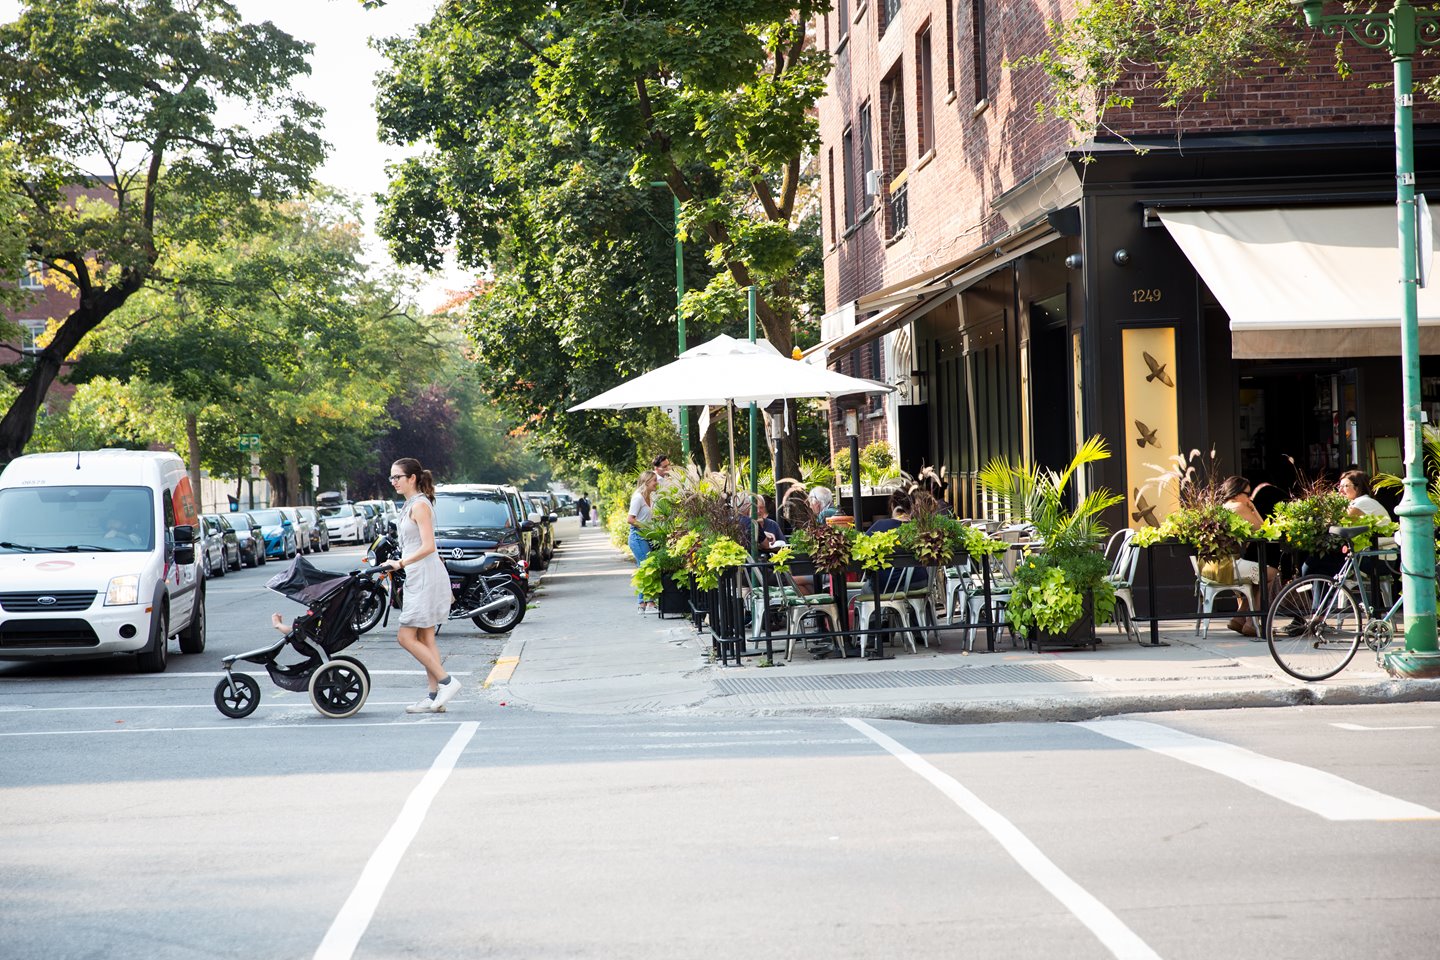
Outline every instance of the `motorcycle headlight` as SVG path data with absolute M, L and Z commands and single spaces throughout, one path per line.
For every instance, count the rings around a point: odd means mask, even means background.
M 132 574 L 112 578 L 108 586 L 106 594 L 105 605 L 132 605 L 139 602 L 139 575 Z

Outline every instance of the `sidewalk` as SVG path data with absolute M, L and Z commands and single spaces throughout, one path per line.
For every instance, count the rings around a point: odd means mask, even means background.
M 1390 679 L 1364 647 L 1335 679 L 1307 685 L 1287 676 L 1275 665 L 1266 645 L 1232 634 L 1217 620 L 1207 640 L 1195 635 L 1192 620 L 1162 623 L 1163 647 L 1138 646 L 1107 626 L 1100 649 L 1038 653 L 1012 647 L 1002 631 L 995 653 L 962 654 L 959 634 L 940 633 L 941 644 L 912 654 L 900 647 L 892 660 L 815 659 L 797 647 L 794 660 L 786 664 L 783 645 L 777 646 L 775 667 L 761 667 L 747 656 L 742 667 L 711 665 L 709 633 L 697 633 L 690 621 L 638 614 L 628 580 L 635 566 L 627 553 L 614 549 L 603 530 L 570 521 L 560 534 L 564 542 L 532 598 L 535 605 L 511 637 L 488 683 L 489 695 L 508 704 L 546 711 L 589 713 L 682 712 L 692 714 L 847 716 L 949 722 L 985 722 L 1001 720 L 1075 720 L 1132 712 L 1335 703 L 1440 700 L 1440 681 Z

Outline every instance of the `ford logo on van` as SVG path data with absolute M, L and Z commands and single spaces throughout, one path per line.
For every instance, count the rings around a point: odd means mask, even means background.
M 47 606 L 53 605 L 58 602 L 56 597 L 47 595 L 36 597 L 36 603 L 40 605 Z

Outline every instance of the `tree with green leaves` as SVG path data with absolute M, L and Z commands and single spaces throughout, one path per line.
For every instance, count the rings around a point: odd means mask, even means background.
M 744 323 L 744 286 L 758 288 L 760 332 L 784 353 L 796 343 L 796 321 L 817 309 L 818 224 L 804 215 L 818 135 L 813 111 L 828 72 L 828 58 L 808 44 L 805 26 L 826 3 L 779 3 L 756 0 L 677 0 L 623 3 L 613 0 L 470 2 L 446 0 L 418 34 L 385 45 L 393 67 L 382 80 L 379 106 L 382 128 L 397 143 L 427 143 L 432 149 L 400 166 L 393 176 L 381 228 L 400 259 L 432 266 L 453 242 L 463 263 L 494 269 L 496 286 L 471 307 L 484 362 L 492 363 L 501 390 L 515 390 L 527 371 L 489 355 L 511 336 L 532 337 L 536 322 L 549 329 L 530 348 L 548 344 L 598 351 L 593 379 L 539 379 L 531 414 L 563 421 L 563 407 L 654 365 L 627 338 L 666 348 L 674 341 L 657 329 L 671 272 L 660 265 L 665 247 L 639 237 L 668 241 L 668 204 L 640 200 L 652 182 L 662 182 L 681 203 L 681 234 L 704 250 L 710 269 L 685 302 L 686 321 L 699 331 Z M 629 459 L 614 433 L 595 438 L 595 418 L 563 431 L 573 454 L 592 444 L 607 463 Z M 654 226 L 624 214 L 647 209 Z M 566 319 L 551 323 L 558 306 Z
M 386 405 L 442 345 L 405 304 L 398 279 L 379 274 L 366 263 L 355 209 L 328 193 L 307 201 L 262 205 L 251 228 L 207 245 L 172 246 L 158 267 L 166 282 L 157 282 L 133 296 L 103 329 L 90 338 L 71 379 L 80 382 L 109 377 L 164 388 L 169 406 L 184 423 L 191 467 L 234 476 L 245 472 L 244 457 L 234 442 L 239 433 L 259 433 L 263 438 L 262 462 L 282 503 L 297 502 L 303 484 L 300 465 L 314 463 L 335 480 L 347 475 L 369 458 L 371 438 L 384 422 Z
M 316 133 L 320 110 L 293 90 L 292 81 L 308 71 L 309 47 L 270 24 L 246 24 L 227 0 L 28 0 L 18 20 L 0 26 L 0 140 L 12 145 L 13 170 L 25 196 L 18 212 L 29 254 L 73 290 L 77 303 L 33 361 L 15 371 L 24 384 L 0 422 L 0 463 L 23 452 L 50 384 L 86 337 L 155 277 L 156 264 L 175 246 L 237 230 L 257 210 L 257 202 L 302 194 L 326 149 Z M 221 108 L 245 111 L 250 122 L 220 123 Z
M 1084 142 L 1101 132 L 1115 132 L 1105 123 L 1108 112 L 1132 108 L 1140 97 L 1154 98 L 1162 106 L 1179 110 L 1188 103 L 1209 100 L 1233 82 L 1295 69 L 1309 63 L 1309 37 L 1298 27 L 1301 17 L 1290 0 L 1093 0 L 1077 7 L 1072 17 L 1050 22 L 1050 46 L 1036 54 L 1011 61 L 1011 67 L 1039 67 L 1050 83 L 1049 97 L 1038 108 L 1071 124 L 1077 142 Z M 1342 76 L 1347 72 L 1343 57 L 1337 48 L 1336 65 Z

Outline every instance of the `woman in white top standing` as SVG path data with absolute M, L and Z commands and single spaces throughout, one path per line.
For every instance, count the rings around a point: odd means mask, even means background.
M 415 458 L 403 458 L 393 463 L 389 478 L 395 490 L 404 500 L 398 525 L 401 557 L 387 562 L 387 568 L 406 571 L 404 599 L 399 621 L 398 643 L 426 669 L 429 694 L 405 708 L 407 713 L 443 712 L 446 703 L 459 692 L 460 683 L 445 671 L 435 638 L 437 627 L 447 619 L 451 602 L 449 576 L 437 552 L 434 537 L 434 484 L 432 475 Z
M 650 552 L 651 546 L 640 533 L 640 526 L 649 522 L 652 514 L 652 498 L 658 483 L 658 474 L 652 470 L 646 470 L 641 474 L 639 481 L 630 501 L 627 518 L 629 529 L 628 543 L 637 564 L 641 563 Z M 645 601 L 642 594 L 637 593 L 638 608 L 642 613 L 653 605 Z

